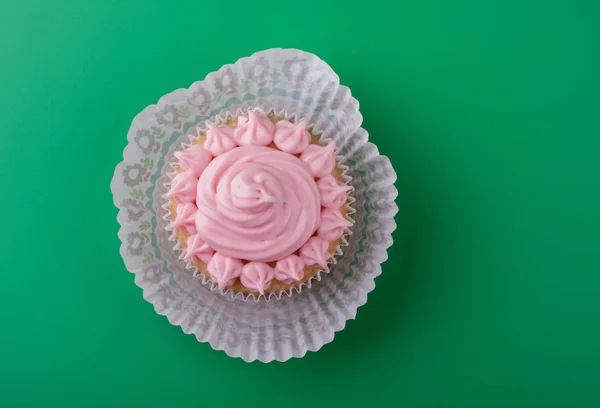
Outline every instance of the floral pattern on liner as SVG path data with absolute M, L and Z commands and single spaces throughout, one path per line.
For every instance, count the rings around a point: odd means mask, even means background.
M 135 283 L 143 289 L 144 298 L 153 304 L 157 312 L 202 342 L 209 342 L 213 348 L 248 361 L 284 361 L 290 358 L 304 356 L 307 351 L 316 351 L 333 339 L 335 332 L 343 329 L 347 320 L 355 318 L 357 309 L 366 302 L 367 295 L 375 286 L 374 280 L 381 272 L 381 263 L 387 259 L 387 249 L 392 243 L 391 233 L 396 227 L 393 217 L 397 213 L 395 181 L 396 176 L 389 160 L 378 152 L 376 146 L 368 142 L 367 132 L 361 128 L 362 118 L 358 110 L 358 103 L 327 64 L 312 54 L 292 49 L 270 49 L 239 60 L 193 84 L 186 90 L 180 89 L 162 97 L 157 104 L 149 106 L 133 119 L 122 161 L 117 165 L 111 185 L 115 205 L 120 209 L 117 219 L 121 226 L 118 235 L 122 242 L 120 251 L 126 266 L 135 276 Z M 312 124 L 312 131 L 323 139 L 333 141 L 339 153 L 344 156 L 354 193 L 354 226 L 343 255 L 331 268 L 330 273 L 311 283 L 311 288 L 274 302 L 248 302 L 238 297 L 225 297 L 200 283 L 173 250 L 166 227 L 170 221 L 163 218 L 162 197 L 166 192 L 164 185 L 174 153 L 192 129 L 221 113 L 260 105 L 269 109 L 284 110 Z

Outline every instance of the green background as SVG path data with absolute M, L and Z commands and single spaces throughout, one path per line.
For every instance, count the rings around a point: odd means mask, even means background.
M 600 5 L 597 0 L 411 1 L 354 0 L 285 2 L 215 1 L 4 1 L 0 2 L 0 175 L 1 185 L 0 406 L 82 406 L 114 407 L 260 406 L 535 407 L 600 406 Z M 330 344 L 300 360 L 264 365 L 230 358 L 172 326 L 145 301 L 119 256 L 118 224 L 109 186 L 115 165 L 121 160 L 131 118 L 162 95 L 190 84 L 227 63 L 269 47 L 295 47 L 315 53 L 329 63 L 360 102 L 366 128 L 382 153 L 389 156 L 398 174 L 399 208 L 394 246 L 366 306 Z

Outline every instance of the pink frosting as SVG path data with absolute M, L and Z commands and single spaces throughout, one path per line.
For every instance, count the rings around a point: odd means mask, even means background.
M 238 122 L 237 126 L 239 127 L 244 125 L 248 122 L 249 118 L 247 113 L 246 115 L 242 115 L 238 117 Z M 260 107 L 256 107 L 249 110 L 250 113 L 250 111 L 258 113 L 263 116 L 268 116 L 265 111 L 261 108 Z
M 204 149 L 214 156 L 220 155 L 236 147 L 236 143 L 233 137 L 234 129 L 228 126 L 215 126 L 211 124 L 207 124 L 206 140 L 204 144 Z
M 274 277 L 274 270 L 268 264 L 261 262 L 251 262 L 243 266 L 242 272 L 240 278 L 241 284 L 252 291 L 259 292 L 260 294 L 264 294 L 264 290 L 268 288 Z
M 179 161 L 180 165 L 183 170 L 192 173 L 195 177 L 199 177 L 212 158 L 209 152 L 205 150 L 203 146 L 196 144 L 194 144 L 185 150 L 174 154 Z
M 299 256 L 292 254 L 278 261 L 274 269 L 276 279 L 286 284 L 289 284 L 293 282 L 302 280 L 304 276 L 304 262 Z
M 194 175 L 189 172 L 181 172 L 174 177 L 171 185 L 170 189 L 166 195 L 169 198 L 173 198 L 180 203 L 193 202 L 196 197 L 197 186 L 198 180 Z
M 274 137 L 274 142 L 278 149 L 291 154 L 296 154 L 301 153 L 308 147 L 310 140 L 310 135 L 306 130 L 306 121 L 304 120 L 297 123 L 292 123 L 286 120 L 282 120 L 276 123 L 276 129 Z
M 187 242 L 187 247 L 184 253 L 184 260 L 191 261 L 195 258 L 200 260 L 205 263 L 209 263 L 213 257 L 214 250 L 208 246 L 200 236 L 196 234 L 189 236 Z
M 197 206 L 193 203 L 189 202 L 187 203 L 179 204 L 177 207 L 176 216 L 175 220 L 168 226 L 173 229 L 176 228 L 184 228 L 191 234 L 196 234 L 195 221 L 195 215 L 197 211 Z
M 311 144 L 305 149 L 300 158 L 309 166 L 314 176 L 318 178 L 324 177 L 331 174 L 335 165 L 335 147 L 333 143 L 323 147 L 315 144 Z
M 196 223 L 197 231 L 210 246 L 223 255 L 252 261 L 267 262 L 278 260 L 294 252 L 307 241 L 318 227 L 320 216 L 320 198 L 316 184 L 307 166 L 297 157 L 271 148 L 260 146 L 243 146 L 230 151 L 213 159 L 201 176 L 198 185 Z
M 318 180 L 317 184 L 321 198 L 321 205 L 324 207 L 334 209 L 338 209 L 347 201 L 347 192 L 353 188 L 346 185 L 339 185 L 334 176 L 328 175 Z
M 321 222 L 318 228 L 318 235 L 325 240 L 332 241 L 336 240 L 342 236 L 345 229 L 351 226 L 351 222 L 344 217 L 338 209 L 326 209 L 321 212 Z
M 228 286 L 232 285 L 238 277 L 240 277 L 244 265 L 240 259 L 229 257 L 216 252 L 206 267 L 212 279 L 218 284 L 220 290 L 224 290 Z
M 346 201 L 350 186 L 340 185 L 331 174 L 335 166 L 335 146 L 331 143 L 324 147 L 311 144 L 305 120 L 295 123 L 283 120 L 274 125 L 262 109 L 254 109 L 239 117 L 237 127 L 207 125 L 206 140 L 203 146 L 196 144 L 181 152 L 174 153 L 184 171 L 175 176 L 167 196 L 178 201 L 177 214 L 170 228 L 184 228 L 190 233 L 183 259 L 204 261 L 211 277 L 222 291 L 239 277 L 242 284 L 250 290 L 263 294 L 274 278 L 289 285 L 303 279 L 305 265 L 326 267 L 330 257 L 329 242 L 338 239 L 351 224 L 338 210 Z M 278 149 L 266 147 L 274 142 Z M 266 262 L 276 262 L 274 269 Z M 244 265 L 243 259 L 251 262 Z
M 249 110 L 247 120 L 238 119 L 238 126 L 234 131 L 233 135 L 236 142 L 241 146 L 247 146 L 251 145 L 256 146 L 266 146 L 272 142 L 275 131 L 275 125 L 261 110 Z
M 300 256 L 304 262 L 308 266 L 319 265 L 324 268 L 326 268 L 328 259 L 332 256 L 331 255 L 328 249 L 329 245 L 329 241 L 317 236 L 311 238 L 301 247 L 299 252 Z

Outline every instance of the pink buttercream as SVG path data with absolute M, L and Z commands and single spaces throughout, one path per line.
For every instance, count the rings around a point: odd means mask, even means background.
M 251 262 L 243 266 L 242 272 L 240 278 L 241 283 L 247 288 L 252 291 L 259 292 L 260 294 L 264 294 L 264 290 L 268 288 L 274 277 L 274 269 L 267 264 L 262 262 Z
M 205 150 L 203 146 L 196 144 L 194 144 L 184 151 L 174 153 L 175 157 L 179 160 L 180 166 L 184 171 L 188 171 L 196 177 L 199 177 L 212 158 L 210 153 Z
M 173 198 L 180 203 L 193 202 L 196 196 L 197 187 L 198 179 L 189 172 L 181 172 L 174 177 L 170 189 L 166 195 L 169 198 Z
M 191 261 L 195 258 L 200 260 L 205 263 L 209 263 L 213 257 L 214 250 L 208 246 L 200 236 L 196 234 L 189 236 L 187 242 L 187 247 L 184 253 L 184 260 Z
M 289 284 L 303 280 L 305 266 L 318 265 L 324 269 L 332 255 L 329 251 L 329 243 L 339 238 L 351 224 L 340 212 L 351 186 L 340 185 L 331 174 L 335 167 L 335 147 L 333 142 L 324 147 L 310 144 L 310 134 L 306 129 L 306 120 L 294 124 L 284 119 L 274 124 L 263 110 L 256 108 L 239 117 L 237 127 L 207 125 L 205 146 L 195 144 L 181 152 L 174 153 L 184 171 L 175 176 L 167 196 L 178 201 L 177 214 L 169 228 L 184 228 L 190 233 L 183 259 L 205 261 L 211 277 L 222 291 L 239 277 L 242 284 L 250 290 L 263 294 L 273 279 Z M 274 269 L 265 262 L 277 261 Z M 267 147 L 273 141 L 279 150 Z M 244 265 L 241 259 L 252 261 Z M 299 256 L 293 253 L 299 249 Z
M 240 259 L 225 256 L 216 252 L 206 267 L 212 279 L 218 284 L 220 290 L 224 290 L 228 286 L 232 285 L 238 277 L 240 277 L 244 265 Z
M 306 121 L 304 120 L 297 123 L 292 123 L 286 120 L 282 120 L 276 123 L 276 130 L 274 136 L 274 142 L 278 149 L 291 154 L 295 154 L 302 153 L 308 146 L 310 142 L 310 135 L 306 130 Z
M 300 157 L 310 168 L 314 176 L 318 178 L 324 177 L 331 174 L 335 165 L 335 145 L 331 143 L 324 147 L 314 144 L 310 144 L 303 152 Z
M 345 229 L 351 226 L 351 222 L 344 217 L 338 209 L 324 209 L 321 213 L 321 221 L 318 230 L 318 235 L 325 240 L 332 241 L 336 240 L 342 236 Z
M 301 247 L 299 252 L 300 256 L 304 262 L 308 266 L 319 265 L 324 268 L 326 268 L 328 259 L 332 256 L 328 249 L 329 245 L 329 241 L 317 236 L 311 238 Z
M 324 207 L 334 209 L 339 209 L 347 201 L 347 193 L 353 188 L 346 185 L 339 185 L 334 176 L 328 175 L 318 180 L 317 185 L 321 198 L 321 205 Z
M 197 231 L 210 246 L 223 255 L 254 261 L 265 262 L 275 261 L 294 252 L 307 241 L 318 227 L 320 215 L 320 198 L 316 184 L 307 166 L 295 156 L 263 146 L 245 146 L 234 149 L 212 160 L 201 176 L 198 185 L 196 223 Z
M 299 281 L 303 279 L 304 275 L 304 262 L 299 256 L 292 254 L 282 259 L 278 260 L 274 269 L 276 279 L 286 284 L 290 284 L 295 281 Z
M 244 125 L 248 122 L 248 115 L 246 114 L 247 115 L 242 115 L 237 118 L 237 127 Z M 268 116 L 265 111 L 261 108 L 258 107 L 250 109 L 250 111 L 257 112 L 263 116 Z
M 247 146 L 251 145 L 256 146 L 266 146 L 272 142 L 275 131 L 275 125 L 261 110 L 249 110 L 247 120 L 242 120 L 238 119 L 238 126 L 234 131 L 233 136 L 236 142 L 241 146 Z
M 177 207 L 175 220 L 169 224 L 169 227 L 173 229 L 176 228 L 184 228 L 191 234 L 196 234 L 195 221 L 195 215 L 197 211 L 197 206 L 193 203 L 189 202 L 187 203 L 179 204 Z
M 211 124 L 207 124 L 206 140 L 204 143 L 204 149 L 214 156 L 220 155 L 236 147 L 236 143 L 233 137 L 234 129 L 228 126 L 223 125 L 221 126 L 215 126 Z

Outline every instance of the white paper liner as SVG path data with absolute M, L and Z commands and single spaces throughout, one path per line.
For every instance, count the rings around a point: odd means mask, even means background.
M 392 243 L 391 233 L 396 227 L 393 217 L 397 213 L 395 181 L 396 176 L 390 162 L 368 140 L 367 132 L 361 128 L 362 118 L 358 110 L 358 103 L 327 64 L 312 54 L 292 49 L 270 49 L 239 60 L 234 65 L 227 65 L 186 89 L 179 89 L 161 98 L 157 105 L 150 105 L 134 118 L 123 154 L 124 160 L 117 165 L 111 185 L 115 205 L 120 209 L 117 219 L 121 226 L 118 235 L 122 242 L 120 251 L 128 270 L 135 274 L 135 283 L 143 289 L 144 298 L 153 304 L 157 313 L 166 316 L 172 324 L 181 326 L 185 333 L 194 334 L 199 341 L 210 343 L 213 348 L 248 361 L 284 361 L 293 357 L 303 357 L 307 351 L 315 351 L 333 339 L 335 332 L 344 328 L 346 320 L 355 318 L 357 309 L 366 302 L 367 295 L 375 286 L 374 280 L 381 272 L 380 264 L 388 258 L 386 250 Z M 306 119 L 324 140 L 332 140 L 345 161 L 354 191 L 354 225 L 343 256 L 307 290 L 268 303 L 263 297 L 256 302 L 246 302 L 238 297 L 224 296 L 201 283 L 178 257 L 170 241 L 163 209 L 166 177 L 175 150 L 179 150 L 190 129 L 218 114 L 263 105 Z
M 307 281 L 283 291 L 263 294 L 257 296 L 251 293 L 234 292 L 231 288 L 219 289 L 218 284 L 199 272 L 191 262 L 186 262 L 186 268 L 192 270 L 192 276 L 196 278 L 204 285 L 208 285 L 212 290 L 233 298 L 238 297 L 243 300 L 258 301 L 262 299 L 266 301 L 278 300 L 283 296 L 290 296 L 295 293 L 300 293 L 303 288 L 309 289 L 314 281 L 321 281 L 321 274 L 330 273 L 330 268 L 343 254 L 343 247 L 348 246 L 348 238 L 351 233 L 352 226 L 344 231 L 341 242 L 333 256 L 328 261 L 327 268 L 319 271 Z M 228 120 L 247 114 L 247 110 L 255 107 L 223 112 L 210 119 L 198 124 L 182 142 L 177 151 L 186 149 L 205 132 L 207 123 L 218 125 Z M 179 162 L 174 156 L 169 162 L 169 169 L 166 173 L 167 178 L 161 177 L 164 189 L 168 192 L 173 178 L 178 174 Z M 256 106 L 270 116 L 277 116 L 288 120 L 299 121 L 305 118 L 296 118 L 295 114 L 283 110 L 277 111 L 273 108 L 265 106 Z M 336 156 L 336 164 L 342 172 L 342 178 L 345 184 L 351 186 L 352 178 L 347 175 L 348 168 L 345 164 L 345 156 Z M 179 253 L 179 259 L 183 260 L 184 252 L 173 230 L 167 227 L 167 230 L 171 232 L 169 239 L 173 244 L 173 249 Z M 163 219 L 170 223 L 172 214 L 170 200 L 164 195 L 163 200 Z M 348 219 L 354 225 L 352 215 L 355 211 L 353 207 L 354 200 L 351 189 L 348 193 Z M 313 135 L 326 144 L 335 141 L 322 139 L 311 124 L 306 127 Z

